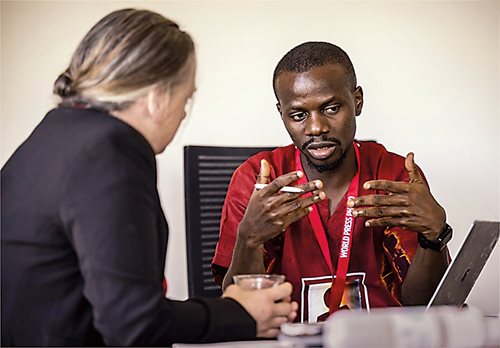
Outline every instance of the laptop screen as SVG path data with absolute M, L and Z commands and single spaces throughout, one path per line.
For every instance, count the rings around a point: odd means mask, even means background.
M 467 298 L 493 250 L 499 238 L 500 222 L 482 221 L 475 221 L 472 226 L 457 255 L 447 269 L 427 307 L 441 305 L 449 305 L 462 306 Z

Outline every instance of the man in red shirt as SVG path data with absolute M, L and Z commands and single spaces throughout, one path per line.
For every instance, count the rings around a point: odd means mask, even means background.
M 257 154 L 240 166 L 233 175 L 223 208 L 219 241 L 212 265 L 215 280 L 224 288 L 232 283 L 232 275 L 248 273 L 282 273 L 293 285 L 292 299 L 299 302 L 300 310 L 297 320 L 305 322 L 322 321 L 335 310 L 422 304 L 427 303 L 448 265 L 449 257 L 446 244 L 451 236 L 451 229 L 446 223 L 445 211 L 432 196 L 423 175 L 415 165 L 412 152 L 405 157 L 389 152 L 379 143 L 355 141 L 356 119 L 361 113 L 363 102 L 363 90 L 357 84 L 354 69 L 348 56 L 341 48 L 326 42 L 307 42 L 294 48 L 283 57 L 275 69 L 273 83 L 279 113 L 294 144 Z M 281 188 L 291 184 L 304 192 L 284 192 Z M 268 185 L 258 190 L 253 186 L 257 183 Z

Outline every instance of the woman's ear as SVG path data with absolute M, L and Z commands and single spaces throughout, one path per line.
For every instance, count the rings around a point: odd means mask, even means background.
M 166 90 L 157 86 L 152 88 L 151 88 L 147 95 L 147 109 L 149 116 L 153 118 L 154 120 L 158 120 L 166 116 L 168 108 L 170 101 L 170 95 L 169 90 Z

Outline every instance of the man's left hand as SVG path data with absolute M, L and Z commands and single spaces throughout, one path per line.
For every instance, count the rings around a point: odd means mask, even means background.
M 414 162 L 414 154 L 410 153 L 406 156 L 405 163 L 405 167 L 409 176 L 409 182 L 405 182 L 385 180 L 373 180 L 365 182 L 363 186 L 365 189 L 385 191 L 389 194 L 377 194 L 361 196 L 349 201 L 347 206 L 354 208 L 353 216 L 364 217 L 370 218 L 365 223 L 366 227 L 394 226 L 408 229 L 422 233 L 428 240 L 436 240 L 439 235 L 444 228 L 446 221 L 446 215 L 445 211 L 434 198 Z

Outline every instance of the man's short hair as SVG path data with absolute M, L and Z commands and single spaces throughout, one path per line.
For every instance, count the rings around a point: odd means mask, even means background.
M 299 73 L 306 72 L 313 68 L 322 66 L 326 64 L 340 64 L 345 70 L 349 85 L 353 92 L 357 85 L 355 70 L 351 61 L 346 52 L 336 45 L 326 42 L 305 42 L 293 48 L 283 56 L 275 68 L 273 76 L 273 88 L 276 98 L 278 99 L 276 88 L 276 80 L 282 72 L 294 72 Z

